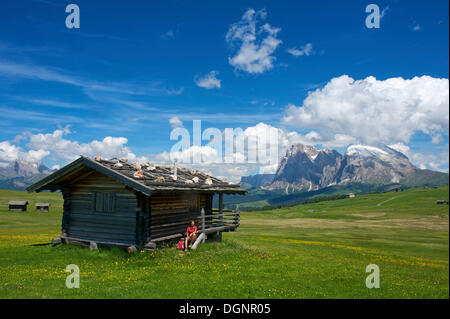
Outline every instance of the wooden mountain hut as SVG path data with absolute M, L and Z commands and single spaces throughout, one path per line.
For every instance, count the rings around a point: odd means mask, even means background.
M 61 241 L 65 243 L 74 242 L 87 244 L 91 242 L 102 245 L 122 246 L 153 249 L 160 243 L 182 237 L 190 220 L 195 220 L 200 233 L 205 233 L 208 238 L 220 238 L 223 231 L 234 231 L 239 225 L 239 210 L 227 211 L 223 210 L 223 194 L 246 194 L 245 190 L 241 189 L 238 184 L 232 184 L 218 179 L 199 171 L 184 169 L 174 166 L 162 166 L 145 163 L 130 163 L 125 159 L 102 160 L 99 156 L 94 159 L 81 157 L 71 163 L 27 188 L 28 192 L 47 190 L 53 191 L 60 190 L 64 198 Z M 214 210 L 212 206 L 214 193 L 219 195 L 219 208 Z
M 35 206 L 37 211 L 49 212 L 50 207 L 50 203 L 36 203 Z
M 13 200 L 8 202 L 9 211 L 20 211 L 24 212 L 27 211 L 27 205 L 30 203 L 27 201 L 13 201 Z

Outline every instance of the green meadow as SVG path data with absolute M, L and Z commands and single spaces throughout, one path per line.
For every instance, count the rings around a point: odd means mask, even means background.
M 201 244 L 198 250 L 185 253 L 178 252 L 174 246 L 159 249 L 153 252 L 139 252 L 130 255 L 117 248 L 93 251 L 79 246 L 47 244 L 60 233 L 62 198 L 58 193 L 31 194 L 24 192 L 0 191 L 0 298 L 449 298 L 449 205 L 436 205 L 436 199 L 449 199 L 449 187 L 421 188 L 389 193 L 360 195 L 354 198 L 322 202 L 266 211 L 242 212 L 241 225 L 236 232 L 224 233 L 222 242 Z M 80 289 L 67 289 L 65 283 L 67 275 L 65 269 L 71 263 L 80 267 Z M 366 267 L 374 263 L 380 268 L 380 288 L 367 289 L 366 284 Z M 30 201 L 28 212 L 8 212 L 7 201 L 25 199 Z M 52 203 L 50 213 L 34 211 L 36 201 Z

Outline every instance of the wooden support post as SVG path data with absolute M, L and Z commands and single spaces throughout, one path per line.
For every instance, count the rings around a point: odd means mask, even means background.
M 205 232 L 205 211 L 203 207 L 201 210 L 201 214 L 202 232 Z
M 240 212 L 239 205 L 237 205 L 236 208 L 235 223 L 236 227 L 239 223 L 240 217 Z
M 219 225 L 222 226 L 223 224 L 223 215 L 222 217 L 223 209 L 223 193 L 219 193 L 219 204 L 218 202 L 219 208 Z

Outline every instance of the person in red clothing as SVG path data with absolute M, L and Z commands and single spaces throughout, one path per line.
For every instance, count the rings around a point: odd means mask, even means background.
M 190 247 L 195 241 L 197 237 L 197 227 L 195 226 L 195 222 L 192 220 L 187 228 L 186 234 L 185 245 L 185 250 L 187 250 L 189 244 Z

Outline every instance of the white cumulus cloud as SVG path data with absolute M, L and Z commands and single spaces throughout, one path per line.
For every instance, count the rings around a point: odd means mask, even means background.
M 307 44 L 303 46 L 299 49 L 295 48 L 288 49 L 287 52 L 294 56 L 307 56 L 311 55 L 313 51 L 313 47 L 311 43 L 307 43 Z
M 50 152 L 42 149 L 23 151 L 20 147 L 10 143 L 9 141 L 0 142 L 0 166 L 4 166 L 5 163 L 7 163 L 18 160 L 22 160 L 30 162 L 41 162 L 42 159 L 50 154 Z
M 169 122 L 172 128 L 183 127 L 183 123 L 182 122 L 177 116 L 174 116 L 169 119 Z
M 208 89 L 219 88 L 221 87 L 221 80 L 216 77 L 219 73 L 219 72 L 213 70 L 206 75 L 202 77 L 197 77 L 199 76 L 194 77 L 194 80 L 197 86 Z
M 128 139 L 124 137 L 113 137 L 109 136 L 102 139 L 104 140 L 93 140 L 87 143 L 81 143 L 67 139 L 63 136 L 70 134 L 70 130 L 67 128 L 55 130 L 53 133 L 48 133 L 30 134 L 28 143 L 26 146 L 31 149 L 38 150 L 43 150 L 49 153 L 55 160 L 73 161 L 81 155 L 91 157 L 100 156 L 104 158 L 121 157 L 126 157 L 132 160 L 136 157 L 126 145 L 128 143 Z
M 261 25 L 262 21 L 266 19 L 267 13 L 265 9 L 258 10 L 248 9 L 244 14 L 240 21 L 231 25 L 226 35 L 226 40 L 234 49 L 233 56 L 229 57 L 229 62 L 235 69 L 253 74 L 260 74 L 273 68 L 273 64 L 276 58 L 272 55 L 277 48 L 283 42 L 276 37 L 278 33 L 282 29 L 274 27 L 267 23 Z
M 20 152 L 20 149 L 16 146 L 7 141 L 2 141 L 4 142 L 0 142 L 0 162 L 8 162 L 12 161 L 17 160 Z
M 441 79 L 428 76 L 416 77 L 411 79 L 391 78 L 384 80 L 378 80 L 372 76 L 357 81 L 346 75 L 342 75 L 329 81 L 324 88 L 310 92 L 301 106 L 288 105 L 283 121 L 286 124 L 303 128 L 309 128 L 317 130 L 324 135 L 332 133 L 351 137 L 365 144 L 377 145 L 381 144 L 408 143 L 412 135 L 419 131 L 429 135 L 434 142 L 439 142 L 442 134 L 448 134 L 449 124 L 449 79 Z
M 449 146 L 448 144 L 443 148 L 439 151 L 436 152 L 430 151 L 414 152 L 409 146 L 402 143 L 396 143 L 387 146 L 402 153 L 407 156 L 412 163 L 416 166 L 422 169 L 428 169 L 441 171 L 448 172 Z

